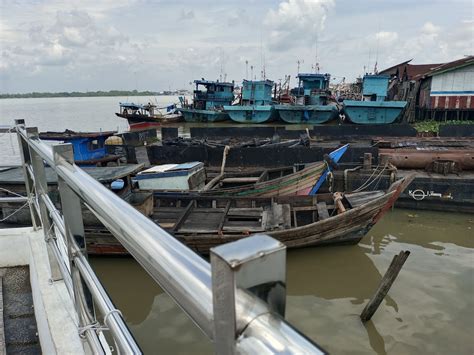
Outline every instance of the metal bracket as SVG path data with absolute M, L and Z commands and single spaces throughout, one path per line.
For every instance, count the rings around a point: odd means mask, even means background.
M 210 255 L 212 274 L 213 306 L 214 314 L 214 338 L 216 354 L 234 354 L 236 339 L 243 330 L 253 318 L 247 318 L 247 324 L 237 324 L 236 305 L 236 293 L 240 290 L 244 290 L 255 295 L 267 304 L 266 308 L 255 313 L 256 304 L 249 304 L 247 309 L 242 309 L 243 312 L 260 314 L 270 312 L 274 312 L 284 317 L 286 300 L 286 246 L 280 242 L 266 235 L 256 235 L 210 249 Z

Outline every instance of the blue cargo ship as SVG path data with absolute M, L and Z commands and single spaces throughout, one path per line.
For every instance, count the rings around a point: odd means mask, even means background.
M 229 116 L 223 109 L 224 106 L 231 105 L 234 98 L 234 83 L 202 80 L 194 80 L 196 87 L 193 94 L 193 102 L 190 106 L 179 109 L 183 115 L 186 122 L 216 122 L 226 120 Z M 205 90 L 199 88 L 204 86 Z
M 229 106 L 224 106 L 224 109 L 229 115 L 232 120 L 239 123 L 262 123 L 272 120 L 274 116 L 274 108 L 272 102 L 272 95 L 273 81 L 267 80 L 255 81 L 244 80 L 242 87 L 242 98 L 239 105 Z
M 351 122 L 359 124 L 389 124 L 394 122 L 401 114 L 407 103 L 406 101 L 386 101 L 387 93 L 388 89 L 389 77 L 384 75 L 365 75 L 363 79 L 362 101 L 354 100 L 345 100 L 343 103 L 343 111 L 345 115 Z
M 329 86 L 330 74 L 308 73 L 302 73 L 298 75 L 299 83 L 298 88 L 295 89 L 296 104 L 276 105 L 275 107 L 281 119 L 287 123 L 302 124 L 319 124 L 327 122 L 337 116 L 338 112 L 337 105 L 329 103 Z

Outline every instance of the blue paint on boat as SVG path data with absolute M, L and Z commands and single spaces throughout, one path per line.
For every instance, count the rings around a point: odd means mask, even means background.
M 275 109 L 283 121 L 294 124 L 319 124 L 327 122 L 336 117 L 338 112 L 337 105 L 328 103 L 330 74 L 308 73 L 301 73 L 298 75 L 299 83 L 298 88 L 292 90 L 296 99 L 296 104 L 280 105 L 276 105 Z
M 229 115 L 232 120 L 239 123 L 261 123 L 271 121 L 274 117 L 274 110 L 272 102 L 272 95 L 273 81 L 267 80 L 255 81 L 244 80 L 242 87 L 242 99 L 240 105 L 224 106 L 224 109 Z
M 387 93 L 388 89 L 389 77 L 384 75 L 365 75 L 363 79 L 363 84 L 362 101 L 354 100 L 345 100 L 343 103 L 343 111 L 346 116 L 351 122 L 359 124 L 389 124 L 394 122 L 401 114 L 407 103 L 406 101 L 386 101 Z
M 234 83 L 202 80 L 194 80 L 196 87 L 193 94 L 193 102 L 190 106 L 179 109 L 187 122 L 213 122 L 222 121 L 228 119 L 228 114 L 223 111 L 223 107 L 232 103 L 234 97 L 233 93 L 234 89 Z M 202 86 L 205 90 L 200 90 Z
M 349 146 L 349 144 L 347 144 L 329 153 L 329 158 L 336 163 L 340 162 L 339 161 L 347 150 Z M 325 170 L 309 193 L 309 195 L 315 195 L 324 182 L 326 180 L 327 176 L 331 170 L 332 169 L 328 166 L 326 170 Z

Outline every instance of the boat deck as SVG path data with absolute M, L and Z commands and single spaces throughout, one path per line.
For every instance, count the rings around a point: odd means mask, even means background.
M 42 352 L 37 333 L 37 326 L 34 313 L 32 292 L 30 282 L 30 275 L 28 266 L 17 266 L 0 268 L 0 354 L 41 354 Z

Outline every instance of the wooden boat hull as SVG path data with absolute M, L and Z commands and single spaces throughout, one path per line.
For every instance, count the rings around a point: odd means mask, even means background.
M 136 130 L 146 128 L 157 127 L 162 124 L 180 122 L 183 118 L 183 114 L 173 114 L 157 116 L 152 117 L 147 115 L 135 114 L 131 115 L 127 115 L 119 113 L 116 113 L 116 116 L 127 119 L 129 124 L 130 128 Z
M 338 111 L 336 106 L 332 105 L 276 105 L 275 109 L 279 115 L 279 116 L 284 122 L 294 124 L 320 124 L 325 123 L 333 119 L 337 116 Z
M 224 106 L 224 109 L 228 114 L 232 121 L 240 123 L 262 123 L 272 121 L 275 115 L 274 107 L 270 105 L 237 106 Z
M 282 242 L 289 248 L 297 248 L 319 246 L 333 244 L 356 244 L 380 219 L 393 205 L 400 194 L 414 178 L 411 176 L 394 183 L 386 192 L 378 191 L 345 194 L 345 205 L 348 209 L 344 211 L 338 210 L 335 202 L 330 215 L 327 209 L 325 217 L 320 204 L 324 202 L 324 207 L 331 199 L 333 194 L 299 197 L 284 197 L 272 199 L 258 199 L 238 198 L 230 199 L 210 196 L 202 198 L 189 197 L 167 197 L 160 200 L 161 207 L 155 208 L 155 213 L 152 217 L 162 228 L 166 229 L 178 239 L 192 249 L 202 254 L 208 254 L 210 248 L 247 237 L 255 233 L 265 233 Z M 88 252 L 92 254 L 121 254 L 126 252 L 111 235 L 99 230 L 94 231 L 88 230 L 86 239 Z M 310 218 L 309 223 L 299 226 L 298 222 Z
M 179 110 L 183 115 L 186 122 L 218 122 L 228 120 L 229 116 L 226 112 L 214 110 L 207 110 L 187 109 L 183 108 Z
M 351 122 L 359 124 L 392 124 L 400 116 L 407 103 L 406 101 L 367 101 L 345 100 L 343 103 L 343 111 L 346 116 Z

